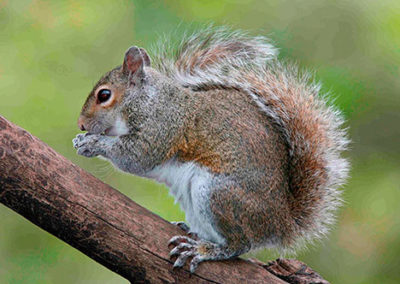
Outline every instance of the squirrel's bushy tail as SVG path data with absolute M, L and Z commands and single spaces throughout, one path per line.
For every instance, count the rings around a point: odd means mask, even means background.
M 295 66 L 287 67 L 275 62 L 265 68 L 262 75 L 248 75 L 246 79 L 250 85 L 248 91 L 258 105 L 277 126 L 284 137 L 288 146 L 290 163 L 289 168 L 289 189 L 293 197 L 290 201 L 291 213 L 296 223 L 299 234 L 305 240 L 309 240 L 323 236 L 327 231 L 334 218 L 334 213 L 341 203 L 339 187 L 344 183 L 348 172 L 348 161 L 341 156 L 342 151 L 346 149 L 348 142 L 345 131 L 342 127 L 343 121 L 341 114 L 331 106 L 327 105 L 326 99 L 320 96 L 320 85 L 312 82 L 307 74 L 301 74 Z
M 279 63 L 276 58 L 276 51 L 264 37 L 252 37 L 240 32 L 232 32 L 224 28 L 208 28 L 201 32 L 186 38 L 173 53 L 168 56 L 161 54 L 155 61 L 157 67 L 164 73 L 182 84 L 195 90 L 205 88 L 227 88 L 232 87 L 240 89 L 247 93 L 280 131 L 288 146 L 290 163 L 289 168 L 289 189 L 293 197 L 288 201 L 299 238 L 292 241 L 306 241 L 320 237 L 327 232 L 329 224 L 333 221 L 335 211 L 341 202 L 339 188 L 345 181 L 348 170 L 348 162 L 341 156 L 341 152 L 346 149 L 348 142 L 345 131 L 342 127 L 343 121 L 340 113 L 331 106 L 328 106 L 325 98 L 321 97 L 319 84 L 312 82 L 308 74 L 299 72 L 298 68 L 292 65 Z

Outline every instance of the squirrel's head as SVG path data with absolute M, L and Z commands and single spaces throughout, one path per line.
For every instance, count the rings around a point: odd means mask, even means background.
M 103 76 L 94 87 L 85 102 L 78 120 L 78 126 L 82 131 L 87 130 L 89 133 L 98 134 L 104 133 L 105 135 L 116 136 L 124 135 L 129 133 L 129 128 L 127 124 L 128 119 L 127 114 L 124 114 L 124 106 L 130 101 L 132 101 L 132 96 L 136 96 L 138 101 L 140 101 L 140 94 L 143 87 L 146 76 L 144 68 L 150 66 L 150 59 L 145 50 L 134 46 L 129 49 L 125 55 L 123 65 L 112 70 Z

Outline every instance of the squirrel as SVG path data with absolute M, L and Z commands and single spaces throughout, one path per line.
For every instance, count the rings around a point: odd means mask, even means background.
M 334 220 L 336 210 L 341 204 L 340 189 L 347 177 L 349 163 L 341 154 L 349 145 L 343 117 L 320 92 L 320 87 L 307 72 L 302 71 L 295 65 L 278 59 L 277 51 L 266 37 L 252 37 L 244 32 L 221 28 L 206 28 L 186 37 L 173 49 L 164 44 L 152 59 L 144 49 L 134 46 L 127 50 L 122 64 L 105 74 L 94 87 L 83 106 L 77 126 L 88 133 L 79 133 L 73 141 L 78 154 L 88 157 L 101 156 L 112 162 L 120 170 L 166 184 L 170 191 L 185 213 L 187 225 L 183 222 L 174 223 L 194 235 L 173 237 L 168 243 L 174 245 L 169 256 L 176 257 L 173 267 L 182 267 L 190 259 L 190 270 L 193 274 L 200 262 L 233 258 L 257 248 L 273 248 L 282 253 L 293 252 L 307 243 L 325 236 Z

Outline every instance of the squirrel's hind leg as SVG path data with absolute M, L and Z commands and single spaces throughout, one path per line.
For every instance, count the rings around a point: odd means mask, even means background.
M 169 241 L 169 245 L 174 245 L 175 247 L 171 250 L 170 257 L 177 257 L 174 263 L 173 267 L 183 267 L 189 257 L 193 257 L 190 263 L 190 272 L 194 273 L 199 264 L 204 261 L 211 260 L 211 261 L 229 259 L 235 257 L 248 251 L 249 250 L 244 251 L 242 250 L 238 251 L 229 247 L 225 245 L 216 244 L 208 241 L 202 240 L 195 240 L 189 237 L 183 236 L 175 236 Z

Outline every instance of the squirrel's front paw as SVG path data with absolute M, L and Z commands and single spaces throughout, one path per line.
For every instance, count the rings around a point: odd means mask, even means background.
M 102 154 L 104 151 L 99 142 L 104 139 L 104 136 L 96 134 L 92 134 L 86 133 L 84 134 L 78 134 L 73 140 L 73 145 L 76 150 L 77 148 L 77 153 L 80 155 L 87 157 L 94 157 Z

